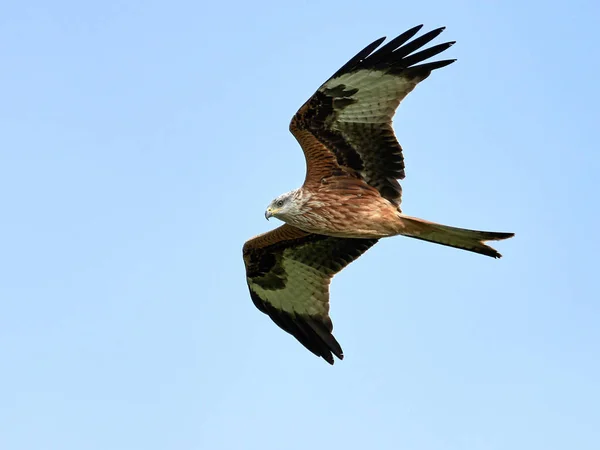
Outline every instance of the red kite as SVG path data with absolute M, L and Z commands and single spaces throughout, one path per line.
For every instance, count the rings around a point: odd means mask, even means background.
M 333 355 L 343 360 L 342 348 L 332 334 L 333 327 L 329 314 L 329 284 L 334 275 L 369 249 L 381 238 L 402 235 L 470 251 L 497 258 L 502 257 L 496 250 L 486 245 L 484 241 L 501 240 L 513 237 L 513 233 L 478 231 L 447 226 L 404 215 L 400 208 L 402 190 L 397 180 L 406 177 L 402 149 L 392 129 L 392 119 L 399 102 L 434 70 L 452 64 L 454 59 L 422 63 L 449 48 L 455 42 L 448 42 L 417 51 L 441 33 L 444 28 L 434 30 L 410 41 L 420 31 L 422 24 L 407 31 L 376 50 L 386 38 L 381 38 L 364 48 L 328 79 L 298 111 L 291 121 L 290 130 L 302 147 L 306 160 L 306 176 L 303 186 L 278 197 L 267 207 L 265 216 L 278 218 L 287 224 L 247 241 L 242 249 L 249 291 L 255 306 L 316 355 L 333 364 Z

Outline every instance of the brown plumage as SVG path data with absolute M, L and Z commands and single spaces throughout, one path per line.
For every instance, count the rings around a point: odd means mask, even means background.
M 305 153 L 307 172 L 302 187 L 276 198 L 267 209 L 266 217 L 274 216 L 284 221 L 285 225 L 245 242 L 243 253 L 249 289 L 254 304 L 283 329 L 293 335 L 309 350 L 333 364 L 333 355 L 343 359 L 342 349 L 332 334 L 332 323 L 329 317 L 329 285 L 332 277 L 376 243 L 379 238 L 403 235 L 498 258 L 502 256 L 484 242 L 512 237 L 512 233 L 487 232 L 451 227 L 404 215 L 400 208 L 402 191 L 398 180 L 405 177 L 402 149 L 392 130 L 392 118 L 401 100 L 434 70 L 451 64 L 454 60 L 423 62 L 449 48 L 453 42 L 436 45 L 421 51 L 417 51 L 441 33 L 443 28 L 436 29 L 410 41 L 422 27 L 418 25 L 402 34 L 377 50 L 385 38 L 379 39 L 363 49 L 327 80 L 297 112 L 291 121 L 290 129 Z

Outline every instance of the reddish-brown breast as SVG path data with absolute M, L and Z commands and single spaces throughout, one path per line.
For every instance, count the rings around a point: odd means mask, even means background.
M 379 192 L 359 179 L 348 177 L 333 177 L 325 180 L 315 189 L 303 188 L 305 201 L 300 214 L 285 220 L 290 224 L 309 232 L 339 237 L 358 238 L 377 238 L 395 235 L 398 230 L 398 208 L 387 200 L 380 196 Z

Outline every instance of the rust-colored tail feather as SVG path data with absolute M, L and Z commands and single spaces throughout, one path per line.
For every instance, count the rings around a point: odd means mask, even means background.
M 439 224 L 412 217 L 401 215 L 400 218 L 401 226 L 399 234 L 439 244 L 466 250 L 496 258 L 500 258 L 502 255 L 494 249 L 483 242 L 495 240 L 494 241 L 507 239 L 513 237 L 515 233 L 481 231 L 452 227 Z

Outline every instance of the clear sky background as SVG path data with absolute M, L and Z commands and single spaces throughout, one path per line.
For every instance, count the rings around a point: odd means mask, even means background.
M 3 2 L 0 13 L 0 446 L 3 450 L 330 449 L 517 450 L 600 449 L 599 175 L 599 7 L 597 1 L 312 2 L 58 1 Z M 394 125 L 408 163 L 403 206 L 405 213 L 456 226 L 517 233 L 516 238 L 496 245 L 505 258 L 498 260 L 406 238 L 385 239 L 335 278 L 332 287 L 332 318 L 346 358 L 332 367 L 315 357 L 253 307 L 247 291 L 241 249 L 245 240 L 279 224 L 264 221 L 264 209 L 274 197 L 303 183 L 304 157 L 287 128 L 290 118 L 314 90 L 358 50 L 383 34 L 392 37 L 421 22 L 429 29 L 448 26 L 437 42 L 459 41 L 442 56 L 458 58 L 458 62 L 431 75 L 400 106 Z

